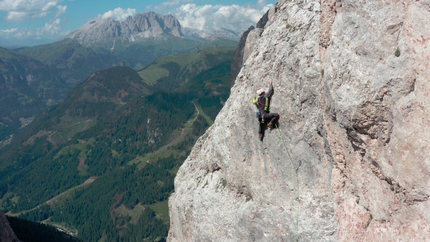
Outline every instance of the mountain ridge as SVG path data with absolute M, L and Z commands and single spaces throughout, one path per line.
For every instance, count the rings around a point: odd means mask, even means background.
M 67 35 L 62 41 L 68 40 L 75 41 L 80 44 L 87 47 L 94 45 L 102 45 L 104 48 L 113 50 L 116 41 L 127 42 L 135 42 L 140 40 L 149 38 L 162 39 L 164 35 L 170 35 L 178 37 L 183 37 L 179 21 L 170 14 L 165 15 L 157 14 L 153 12 L 148 12 L 146 13 L 139 13 L 133 17 L 129 16 L 124 21 L 120 21 L 109 18 L 97 18 L 89 21 L 77 30 Z
M 0 48 L 0 101 L 2 104 L 0 108 L 0 140 L 3 140 L 16 132 L 21 126 L 26 125 L 26 120 L 30 119 L 47 106 L 54 104 L 65 97 L 67 90 L 67 84 L 57 76 L 57 72 L 39 61 L 33 59 L 16 53 L 10 50 Z
M 81 129 L 77 129 L 76 125 L 81 126 L 85 129 L 90 127 L 102 119 L 107 114 L 112 112 L 132 99 L 143 95 L 147 95 L 152 92 L 147 85 L 143 83 L 135 71 L 127 67 L 113 67 L 106 70 L 98 71 L 94 73 L 84 81 L 77 86 L 65 99 L 61 104 L 50 108 L 35 118 L 34 123 L 26 127 L 22 133 L 37 132 L 34 137 L 39 137 L 47 135 L 50 136 L 49 140 L 54 146 L 58 143 L 62 143 L 66 141 L 78 131 L 82 131 Z M 53 126 L 46 130 L 43 126 L 48 120 Z M 16 139 L 23 139 L 22 134 L 18 134 Z M 15 141 L 15 143 L 20 143 L 20 141 Z M 32 138 L 26 137 L 27 140 Z
M 6 81 L 1 80 L 0 86 L 2 91 L 0 98 L 4 104 L 0 110 L 0 149 L 9 144 L 20 127 L 26 125 L 33 120 L 35 114 L 40 111 L 63 100 L 66 94 L 95 71 L 107 69 L 113 66 L 127 66 L 139 71 L 149 65 L 160 56 L 177 55 L 194 52 L 210 46 L 235 46 L 238 42 L 217 38 L 194 40 L 183 37 L 180 31 L 180 23 L 170 15 L 161 15 L 151 12 L 149 13 L 142 13 L 121 22 L 110 19 L 100 19 L 100 27 L 105 25 L 106 29 L 98 29 L 96 34 L 90 31 L 73 32 L 82 39 L 84 43 L 89 38 L 91 47 L 87 47 L 72 38 L 67 38 L 54 43 L 30 47 L 24 47 L 12 50 L 1 49 L 5 57 L 2 61 L 7 61 L 6 52 L 13 56 L 19 57 L 20 62 L 25 61 L 27 66 L 33 66 L 37 64 L 37 68 L 30 69 L 33 73 L 21 70 L 27 76 L 20 75 L 6 85 Z M 3 78 L 10 78 L 10 73 L 14 72 L 16 68 L 7 63 L 3 63 L 2 73 L 9 73 Z M 107 41 L 104 46 L 96 43 L 100 40 Z M 123 33 L 117 29 L 120 25 L 124 26 Z M 116 37 L 124 38 L 120 41 L 115 41 Z M 90 21 L 87 25 L 95 25 Z M 11 83 L 16 86 L 11 87 Z

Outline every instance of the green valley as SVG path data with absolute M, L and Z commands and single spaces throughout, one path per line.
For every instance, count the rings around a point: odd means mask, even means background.
M 11 50 L 0 48 L 0 100 L 1 104 L 0 109 L 0 149 L 8 145 L 21 128 L 31 122 L 38 113 L 45 109 L 61 103 L 64 99 L 78 84 L 87 79 L 93 73 L 116 66 L 130 67 L 134 70 L 142 70 L 161 57 L 191 53 L 213 46 L 226 46 L 234 49 L 238 42 L 221 39 L 215 39 L 200 41 L 170 35 L 166 35 L 162 38 L 148 38 L 133 42 L 121 41 L 115 42 L 114 46 L 107 48 L 99 44 L 84 46 L 72 39 L 64 39 L 54 43 L 22 48 Z M 159 83 L 165 83 L 161 79 Z
M 165 241 L 169 225 L 167 200 L 173 189 L 173 181 L 178 168 L 186 158 L 195 142 L 213 122 L 223 103 L 229 97 L 231 78 L 231 60 L 235 47 L 209 47 L 195 53 L 160 58 L 146 68 L 137 72 L 127 67 L 117 67 L 95 72 L 73 90 L 61 104 L 49 108 L 18 134 L 10 145 L 0 151 L 0 208 L 8 214 L 61 227 L 76 234 L 78 238 L 84 241 Z

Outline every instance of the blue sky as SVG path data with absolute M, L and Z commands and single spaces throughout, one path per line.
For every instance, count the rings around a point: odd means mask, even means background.
M 168 0 L 164 1 L 146 0 L 0 0 L 0 46 L 23 45 L 29 46 L 54 42 L 77 29 L 93 18 L 102 17 L 110 17 L 121 21 L 127 16 L 139 13 L 151 11 L 161 14 L 171 14 L 179 20 L 182 26 L 203 29 L 227 28 L 237 31 L 242 31 L 255 24 L 271 5 L 276 4 L 275 0 L 217 0 L 213 1 L 203 0 Z

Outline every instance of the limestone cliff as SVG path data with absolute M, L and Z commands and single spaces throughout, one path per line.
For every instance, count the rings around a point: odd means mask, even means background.
M 242 52 L 250 53 L 236 79 L 229 99 L 211 127 L 197 142 L 190 155 L 181 167 L 175 180 L 175 192 L 169 200 L 171 224 L 168 241 L 303 241 L 427 241 L 430 237 L 430 130 L 429 125 L 430 61 L 430 1 L 360 1 L 354 0 L 290 1 L 279 1 L 271 11 L 263 28 L 256 28 L 258 38 Z M 280 129 L 267 130 L 263 143 L 258 140 L 258 125 L 251 101 L 257 87 L 266 87 L 271 79 L 274 84 L 275 94 L 272 101 L 272 111 L 281 114 Z
M 108 48 L 114 46 L 116 41 L 120 41 L 127 46 L 131 42 L 135 42 L 143 39 L 154 38 L 158 38 L 162 39 L 164 35 L 169 35 L 178 37 L 182 37 L 181 27 L 179 21 L 170 14 L 164 15 L 157 14 L 153 12 L 139 13 L 133 17 L 129 16 L 124 21 L 120 21 L 109 18 L 100 18 L 92 19 L 77 30 L 67 35 L 64 39 L 67 40 L 72 40 L 84 46 L 102 46 L 107 45 Z

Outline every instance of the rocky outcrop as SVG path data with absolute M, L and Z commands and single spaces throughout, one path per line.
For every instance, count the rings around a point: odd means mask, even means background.
M 267 24 L 272 17 L 276 11 L 276 7 L 269 10 L 259 21 L 256 26 L 257 27 L 252 26 L 246 31 L 242 35 L 240 39 L 238 47 L 235 52 L 232 61 L 232 67 L 231 65 L 232 73 L 232 82 L 233 84 L 244 63 L 254 48 L 257 41 L 260 37 L 265 25 Z
M 129 35 L 140 33 L 147 37 L 152 36 L 150 37 L 161 35 L 167 33 L 178 37 L 182 36 L 181 27 L 180 23 L 176 18 L 171 15 L 162 15 L 151 12 L 147 13 L 143 13 L 139 14 L 133 17 L 129 16 L 125 21 L 121 23 L 122 34 Z
M 14 232 L 11 228 L 8 221 L 6 217 L 3 213 L 0 212 L 0 242 L 17 242 L 19 241 Z
M 429 160 L 430 140 L 428 95 L 429 91 L 430 27 L 426 17 L 430 14 L 430 1 L 357 1 L 351 0 L 299 1 L 280 1 L 251 48 L 245 49 L 251 51 L 236 79 L 230 97 L 214 123 L 198 141 L 179 171 L 175 180 L 175 191 L 169 201 L 171 223 L 168 241 L 311 241 L 426 241 L 430 236 L 430 165 Z M 272 79 L 275 91 L 271 109 L 281 115 L 280 127 L 271 131 L 267 130 L 264 142 L 259 142 L 257 132 L 258 126 L 251 100 L 257 87 L 265 87 Z
M 133 17 L 129 16 L 126 20 L 122 22 L 109 18 L 100 18 L 92 19 L 80 28 L 66 36 L 64 40 L 72 40 L 84 46 L 90 46 L 94 45 L 103 46 L 110 48 L 114 45 L 116 41 L 121 41 L 126 45 L 143 39 L 154 38 L 161 38 L 165 35 L 170 35 L 178 37 L 182 37 L 181 26 L 178 20 L 171 15 L 162 15 L 151 12 L 137 14 Z
M 252 25 L 248 30 L 243 33 L 239 42 L 239 44 L 233 55 L 231 68 L 232 76 L 232 84 L 233 86 L 235 80 L 241 69 L 247 57 L 247 56 L 244 55 L 246 45 L 248 36 L 250 32 L 251 32 L 256 28 Z

